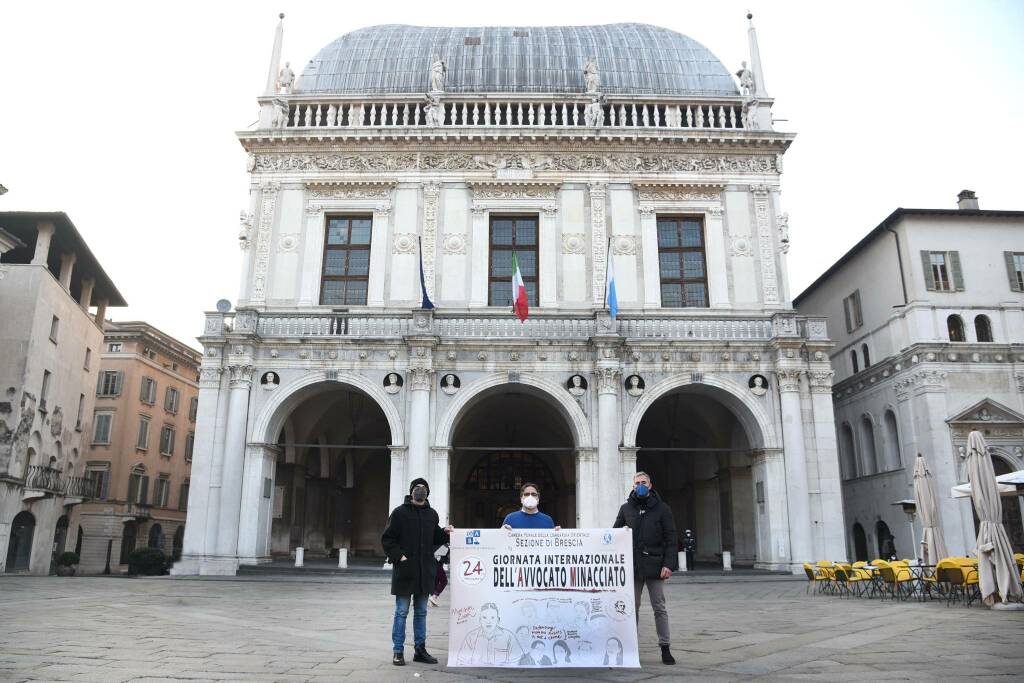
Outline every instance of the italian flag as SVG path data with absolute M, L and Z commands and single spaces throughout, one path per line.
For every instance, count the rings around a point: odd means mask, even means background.
M 512 259 L 512 268 L 513 272 L 512 281 L 513 310 L 522 323 L 528 318 L 528 299 L 521 271 L 518 264 L 516 253 L 513 250 Z

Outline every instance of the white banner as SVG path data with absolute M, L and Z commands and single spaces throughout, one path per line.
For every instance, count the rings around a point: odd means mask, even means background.
M 629 528 L 549 530 L 455 529 L 451 535 L 450 577 L 451 601 L 448 667 L 639 667 L 634 600 L 632 542 Z

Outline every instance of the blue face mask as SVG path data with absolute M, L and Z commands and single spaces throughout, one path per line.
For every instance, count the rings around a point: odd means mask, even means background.
M 637 496 L 641 498 L 646 498 L 650 492 L 650 488 L 645 484 L 641 484 L 636 487 L 635 491 Z

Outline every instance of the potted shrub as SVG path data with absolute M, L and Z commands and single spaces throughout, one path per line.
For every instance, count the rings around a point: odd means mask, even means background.
M 170 564 L 166 555 L 157 548 L 138 548 L 130 554 L 128 560 L 128 571 L 129 575 L 156 576 L 166 574 Z
M 62 553 L 57 557 L 56 564 L 56 571 L 58 575 L 63 577 L 72 576 L 76 573 L 76 569 L 80 559 L 76 553 L 68 551 Z

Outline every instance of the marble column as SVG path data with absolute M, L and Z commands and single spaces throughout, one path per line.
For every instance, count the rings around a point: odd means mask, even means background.
M 539 255 L 539 307 L 544 308 L 553 308 L 558 306 L 557 295 L 557 278 L 558 252 L 561 240 L 557 219 L 558 209 L 557 205 L 542 206 L 540 217 L 538 241 Z
M 433 447 L 431 451 L 431 470 L 429 480 L 431 488 L 430 501 L 438 515 L 441 526 L 448 525 L 450 517 L 450 449 L 446 447 Z
M 469 303 L 469 307 L 486 307 L 488 303 L 489 236 L 488 213 L 486 209 L 474 205 L 471 209 L 472 218 L 471 259 L 470 263 L 471 277 L 471 283 Z
M 229 403 L 228 412 L 229 418 L 225 438 L 218 522 L 219 527 L 216 554 L 222 560 L 235 560 L 238 551 L 240 507 L 242 496 L 242 477 L 244 465 L 249 397 L 254 367 L 245 363 L 229 366 L 230 378 Z
M 613 510 L 620 497 L 619 484 L 621 480 L 621 464 L 619 452 L 621 421 L 618 409 L 619 379 L 621 374 L 617 368 L 599 367 L 595 372 L 598 388 L 598 497 L 598 512 L 600 518 L 606 516 L 608 511 Z M 596 523 L 601 527 L 603 519 L 596 519 Z
M 194 575 L 200 573 L 202 559 L 214 552 L 216 539 L 215 535 L 217 510 L 213 493 L 219 494 L 219 489 L 211 489 L 214 459 L 215 431 L 223 426 L 228 399 L 223 368 L 207 366 L 200 368 L 199 399 L 193 456 L 190 474 L 190 489 L 182 556 L 172 569 L 172 575 Z
M 708 299 L 710 308 L 730 308 L 728 286 L 727 251 L 723 222 L 723 206 L 714 206 L 708 210 L 706 218 L 706 255 L 707 259 Z
M 597 528 L 611 524 L 611 522 L 604 524 L 598 516 L 597 509 L 597 494 L 598 490 L 597 463 L 594 448 L 582 448 L 575 451 L 576 466 L 576 511 L 577 517 L 576 524 L 577 528 Z
M 765 449 L 752 452 L 752 473 L 755 490 L 757 533 L 757 557 L 755 565 L 758 569 L 790 569 L 790 554 L 789 541 L 790 533 L 788 492 L 786 482 L 786 470 L 782 451 L 778 449 Z
M 814 549 L 816 557 L 837 560 L 846 558 L 845 527 L 835 423 L 835 415 L 832 397 L 832 379 L 835 373 L 825 365 L 812 367 L 808 375 L 810 386 L 814 431 L 815 456 L 817 461 L 818 486 L 821 514 L 820 518 L 822 545 Z
M 303 237 L 303 262 L 305 266 L 301 271 L 298 303 L 300 307 L 318 305 L 322 267 L 314 267 L 322 262 L 326 230 L 323 206 L 316 204 L 308 204 L 305 211 L 306 218 Z M 371 236 L 371 261 L 369 273 L 374 274 L 374 266 L 379 265 L 373 261 L 374 254 L 373 249 L 378 236 L 372 229 Z M 367 305 L 380 305 L 370 293 L 372 287 L 368 286 Z M 243 277 L 248 276 L 247 260 L 243 258 Z M 386 236 L 381 235 L 381 239 L 386 240 Z M 373 227 L 377 227 L 375 219 Z M 367 284 L 375 285 L 375 282 Z
M 408 471 L 407 475 L 410 481 L 418 477 L 430 478 L 429 444 L 431 431 L 429 417 L 433 370 L 421 368 L 410 368 L 407 377 L 407 385 L 410 391 L 409 414 L 407 433 L 407 442 L 409 446 Z
M 391 461 L 389 483 L 389 499 L 388 514 L 403 503 L 408 491 L 408 484 L 411 480 L 406 471 L 407 467 L 408 447 L 391 445 L 390 449 Z
M 387 253 L 391 243 L 390 234 L 390 222 L 392 211 L 392 206 L 390 202 L 380 205 L 374 210 L 371 233 L 367 306 L 384 306 Z
M 41 222 L 37 224 L 37 236 L 34 253 L 31 264 L 46 266 L 48 262 L 49 251 L 52 238 L 55 228 L 53 224 L 48 222 Z
M 647 206 L 640 206 L 640 214 L 641 236 L 643 264 L 643 284 L 644 288 L 643 303 L 645 309 L 657 309 L 661 307 L 660 290 L 660 262 L 659 257 L 656 212 L 653 207 Z
M 794 566 L 799 567 L 804 562 L 814 561 L 813 550 L 803 423 L 800 394 L 800 380 L 803 370 L 792 368 L 780 368 L 776 372 L 780 394 L 780 398 L 790 533 L 791 559 Z
M 621 479 L 621 488 L 620 492 L 623 503 L 632 489 L 634 475 L 637 471 L 637 453 L 639 449 L 635 448 L 620 447 Z
M 249 444 L 246 448 L 243 474 L 241 514 L 239 522 L 237 555 L 241 564 L 258 564 L 270 561 L 270 534 L 276 462 L 280 448 L 266 444 Z

